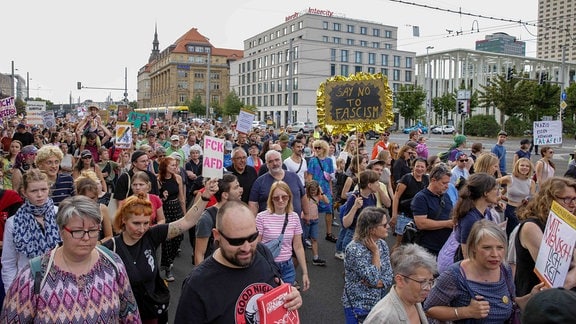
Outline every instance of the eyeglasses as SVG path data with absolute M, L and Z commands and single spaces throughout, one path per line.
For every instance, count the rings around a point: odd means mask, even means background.
M 239 238 L 230 238 L 225 235 L 221 232 L 220 233 L 220 234 L 230 245 L 235 246 L 240 246 L 244 244 L 247 240 L 249 244 L 250 243 L 254 242 L 258 237 L 259 236 L 259 232 L 258 231 L 254 233 L 247 237 Z
M 84 238 L 87 233 L 89 238 L 96 238 L 98 237 L 100 233 L 100 229 L 88 230 L 71 230 L 65 226 L 62 228 L 66 231 L 71 234 L 72 238 L 79 239 L 80 239 Z
M 314 147 L 315 150 L 320 150 L 323 148 L 321 147 Z
M 420 288 L 423 289 L 430 288 L 430 289 L 434 286 L 435 282 L 435 279 L 426 280 L 417 280 L 405 275 L 401 274 L 398 274 L 401 276 L 412 281 L 416 282 L 420 284 Z
M 240 157 L 235 157 L 232 159 L 237 160 L 245 160 L 248 158 L 244 156 Z
M 288 201 L 289 197 L 288 195 L 281 195 L 279 196 L 273 196 L 272 199 L 273 200 L 277 202 L 284 201 Z
M 467 162 L 470 160 L 468 159 L 461 159 L 463 160 L 459 160 L 459 162 Z
M 563 202 L 566 205 L 572 204 L 576 203 L 576 197 L 557 197 L 556 199 Z

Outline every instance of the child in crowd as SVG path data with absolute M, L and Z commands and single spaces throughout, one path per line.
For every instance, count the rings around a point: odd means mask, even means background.
M 426 137 L 422 136 L 419 136 L 417 143 L 416 150 L 417 156 L 422 158 L 427 159 L 429 154 L 428 148 L 426 142 L 427 141 Z
M 326 266 L 326 261 L 319 258 L 318 249 L 318 243 L 317 243 L 319 232 L 319 222 L 318 203 L 322 201 L 329 204 L 329 199 L 321 191 L 319 183 L 314 180 L 312 180 L 306 183 L 306 198 L 308 201 L 309 208 L 307 217 L 302 219 L 303 236 L 306 242 L 310 241 L 311 248 L 313 253 L 313 257 L 312 264 L 318 266 Z M 308 247 L 307 242 L 306 245 Z

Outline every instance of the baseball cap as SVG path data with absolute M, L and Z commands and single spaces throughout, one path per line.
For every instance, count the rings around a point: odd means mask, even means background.
M 92 153 L 88 150 L 83 150 L 80 155 L 82 159 L 83 158 L 88 157 L 92 157 Z
M 23 124 L 21 123 L 19 124 L 18 124 L 16 128 L 19 129 L 27 127 Z
M 24 154 L 37 154 L 38 149 L 33 145 L 26 145 L 28 146 L 24 146 L 21 150 L 21 153 Z
M 279 140 L 281 142 L 289 142 L 289 137 L 286 133 L 282 133 L 284 134 L 280 135 Z
M 550 288 L 537 293 L 527 303 L 522 316 L 522 323 L 527 324 L 569 323 L 573 323 L 576 318 L 576 308 L 572 306 L 576 304 L 576 293 L 572 291 L 561 288 Z
M 170 139 L 172 140 L 170 141 L 179 140 L 180 139 L 178 135 L 172 135 Z
M 506 131 L 502 130 L 498 133 L 498 136 L 508 136 Z

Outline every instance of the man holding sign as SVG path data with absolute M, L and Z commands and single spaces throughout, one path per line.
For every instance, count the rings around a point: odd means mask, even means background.
M 209 136 L 205 136 L 204 141 L 204 154 L 202 162 L 202 176 L 205 178 L 214 178 L 221 179 L 223 175 L 223 170 L 224 140 L 214 137 Z

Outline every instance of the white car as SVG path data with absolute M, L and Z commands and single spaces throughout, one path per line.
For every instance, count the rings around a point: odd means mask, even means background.
M 432 129 L 432 133 L 435 134 L 452 134 L 456 131 L 455 130 L 454 126 L 450 125 L 445 125 L 441 126 L 437 126 Z
M 293 133 L 296 133 L 301 132 L 306 133 L 310 133 L 314 131 L 314 126 L 312 122 L 302 122 L 298 121 L 300 122 L 295 122 L 294 124 L 290 125 L 292 134 Z
M 254 120 L 252 123 L 252 129 L 266 129 L 266 123 L 262 121 L 260 121 Z

